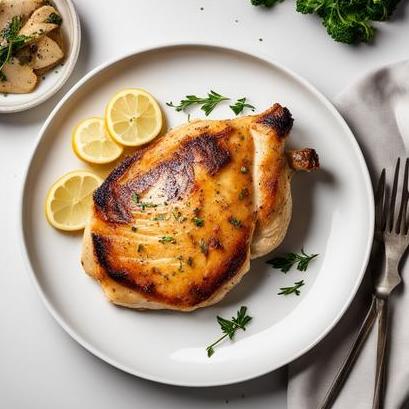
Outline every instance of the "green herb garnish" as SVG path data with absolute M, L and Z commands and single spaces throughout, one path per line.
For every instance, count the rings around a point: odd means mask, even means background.
M 200 239 L 199 243 L 199 247 L 202 253 L 206 256 L 208 255 L 208 252 L 209 248 L 208 244 L 204 239 Z
M 171 236 L 162 236 L 161 240 L 160 238 L 159 241 L 159 242 L 163 244 L 168 243 L 170 243 L 175 244 L 176 242 L 175 238 Z
M 230 216 L 228 220 L 230 224 L 232 224 L 234 227 L 239 228 L 243 225 L 242 224 L 240 220 L 233 216 Z
M 232 105 L 230 105 L 231 110 L 235 113 L 236 116 L 243 112 L 244 109 L 247 108 L 253 110 L 251 111 L 255 111 L 255 107 L 254 106 L 247 103 L 246 102 L 246 97 L 239 99 Z
M 159 205 L 149 202 L 144 202 L 140 201 L 140 198 L 138 194 L 134 192 L 131 195 L 131 199 L 136 205 L 140 207 L 142 211 L 145 211 L 146 208 L 155 208 Z
M 140 202 L 139 201 L 138 206 L 140 206 L 142 211 L 145 211 L 146 208 L 155 208 L 159 205 L 155 204 L 154 204 L 150 202 Z
M 243 200 L 247 197 L 249 196 L 249 192 L 248 188 L 244 188 L 240 191 L 239 196 L 239 200 Z
M 4 67 L 12 58 L 16 51 L 20 49 L 28 43 L 32 38 L 27 36 L 18 34 L 22 26 L 22 22 L 21 17 L 15 16 L 1 33 L 0 38 L 2 37 L 6 44 L 0 47 L 0 73 Z M 2 81 L 6 80 L 3 72 Z
M 162 221 L 166 219 L 166 214 L 160 214 L 156 215 L 153 219 L 153 221 Z
M 206 348 L 207 354 L 209 358 L 214 354 L 214 347 L 221 342 L 226 338 L 233 339 L 234 336 L 239 329 L 245 331 L 248 324 L 253 318 L 247 314 L 247 306 L 242 306 L 238 312 L 237 310 L 236 316 L 230 320 L 217 316 L 217 321 L 219 324 L 224 335 L 222 336 L 213 343 Z
M 61 25 L 63 20 L 61 16 L 58 14 L 54 12 L 52 13 L 51 13 L 45 21 L 45 23 L 48 23 L 57 25 Z
M 202 227 L 204 224 L 204 219 L 200 217 L 199 217 L 196 216 L 192 218 L 192 222 L 198 227 Z
M 140 200 L 139 195 L 137 193 L 133 192 L 131 195 L 131 200 L 136 204 L 138 204 Z
M 284 273 L 288 272 L 295 263 L 297 263 L 297 269 L 300 271 L 306 271 L 311 260 L 318 256 L 318 254 L 313 254 L 309 255 L 302 249 L 300 254 L 294 253 L 292 252 L 288 253 L 284 256 L 276 257 L 272 259 L 267 261 L 266 263 L 272 265 L 273 268 L 279 269 Z
M 280 288 L 280 293 L 279 291 L 278 295 L 289 295 L 294 293 L 297 296 L 301 295 L 300 294 L 300 288 L 305 285 L 304 280 L 300 280 L 302 281 L 295 282 L 293 287 L 284 287 Z
M 201 105 L 201 110 L 204 111 L 206 116 L 208 116 L 220 102 L 225 101 L 230 99 L 219 94 L 214 91 L 209 91 L 207 98 L 199 97 L 192 95 L 188 95 L 180 101 L 178 105 L 174 105 L 171 101 L 165 104 L 171 107 L 175 108 L 177 112 L 184 111 L 188 108 L 194 105 Z

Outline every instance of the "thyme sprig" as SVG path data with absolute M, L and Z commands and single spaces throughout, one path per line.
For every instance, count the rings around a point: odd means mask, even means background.
M 201 105 L 201 109 L 207 117 L 211 113 L 218 104 L 222 102 L 230 99 L 212 90 L 211 90 L 206 97 L 199 97 L 195 95 L 188 95 L 180 101 L 178 105 L 175 105 L 171 102 L 166 103 L 167 106 L 175 108 L 177 112 L 185 111 L 190 107 L 194 105 Z

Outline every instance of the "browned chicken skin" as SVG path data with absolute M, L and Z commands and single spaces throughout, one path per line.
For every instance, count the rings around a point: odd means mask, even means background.
M 293 170 L 311 170 L 319 167 L 318 156 L 313 149 L 285 152 L 285 140 L 294 122 L 287 108 L 276 104 L 262 114 L 229 120 L 212 121 L 208 120 L 192 122 L 172 130 L 147 147 L 124 160 L 95 193 L 91 221 L 85 232 L 82 260 L 85 271 L 99 281 L 107 296 L 114 303 L 132 308 L 167 309 L 187 311 L 213 304 L 221 299 L 243 276 L 249 269 L 250 259 L 266 254 L 278 246 L 285 235 L 291 215 L 290 181 Z

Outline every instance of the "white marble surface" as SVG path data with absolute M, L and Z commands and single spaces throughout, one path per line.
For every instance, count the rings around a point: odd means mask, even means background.
M 53 320 L 43 305 L 25 271 L 20 254 L 20 244 L 17 240 L 17 227 L 19 211 L 19 197 L 23 172 L 34 146 L 39 128 L 54 105 L 69 88 L 90 69 L 107 60 L 139 47 L 163 42 L 191 40 L 224 41 L 228 46 L 244 44 L 262 52 L 308 79 L 331 99 L 340 91 L 370 69 L 409 57 L 407 42 L 409 35 L 409 8 L 407 0 L 403 0 L 392 24 L 381 24 L 376 45 L 352 47 L 334 43 L 324 32 L 317 19 L 295 13 L 294 2 L 289 0 L 270 11 L 252 8 L 247 0 L 117 0 L 110 4 L 97 0 L 75 0 L 82 23 L 83 43 L 79 61 L 74 75 L 56 97 L 37 108 L 25 113 L 0 115 L 0 153 L 1 197 L 0 224 L 2 232 L 0 240 L 0 286 L 2 293 L 0 300 L 0 407 L 10 409 L 60 409 L 81 407 L 106 409 L 119 408 L 222 408 L 286 408 L 285 387 L 286 371 L 282 370 L 243 384 L 219 388 L 191 389 L 165 386 L 142 380 L 123 373 L 95 358 L 74 342 Z

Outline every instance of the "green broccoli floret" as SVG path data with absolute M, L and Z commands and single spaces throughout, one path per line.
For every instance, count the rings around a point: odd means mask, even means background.
M 278 3 L 282 2 L 284 0 L 251 0 L 251 4 L 255 6 L 262 6 L 260 5 L 267 7 L 271 7 Z
M 369 42 L 374 38 L 375 30 L 370 24 L 367 17 L 359 8 L 355 8 L 354 2 L 349 2 L 349 7 L 344 7 L 344 11 L 342 8 L 342 2 L 334 1 L 330 8 L 326 9 L 321 16 L 323 19 L 323 24 L 326 28 L 328 33 L 334 40 L 350 44 L 361 42 Z
M 371 20 L 376 21 L 384 21 L 389 19 L 392 15 L 396 7 L 400 0 L 370 0 L 367 2 L 366 13 L 367 17 Z
M 296 10 L 301 13 L 306 14 L 311 14 L 317 12 L 324 7 L 325 3 L 323 0 L 297 0 L 296 5 Z
M 297 11 L 304 14 L 315 14 L 319 16 L 328 33 L 334 40 L 349 44 L 373 41 L 375 34 L 375 29 L 372 24 L 373 21 L 384 21 L 390 18 L 400 0 L 296 0 L 296 7 Z M 271 6 L 275 4 L 278 0 L 251 0 L 253 5 L 266 5 Z

